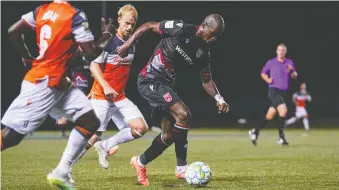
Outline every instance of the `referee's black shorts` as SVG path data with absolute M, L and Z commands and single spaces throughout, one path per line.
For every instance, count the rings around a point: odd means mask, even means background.
M 268 97 L 271 102 L 270 108 L 271 107 L 277 108 L 279 105 L 284 104 L 285 104 L 285 100 L 284 100 L 286 95 L 286 91 L 281 90 L 277 88 L 269 88 L 268 91 Z

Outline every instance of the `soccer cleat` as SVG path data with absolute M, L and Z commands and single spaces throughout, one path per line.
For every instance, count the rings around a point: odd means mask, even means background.
M 65 177 L 59 176 L 56 170 L 53 170 L 52 172 L 47 175 L 47 180 L 48 180 L 50 185 L 58 187 L 59 189 L 66 190 L 76 190 L 76 189 L 73 184 L 74 183 L 71 183 L 69 178 L 68 175 Z
M 138 157 L 137 156 L 133 156 L 135 157 L 132 157 L 130 163 L 132 166 L 132 167 L 136 169 L 137 178 L 137 182 L 142 185 L 146 186 L 150 186 L 148 185 L 150 184 L 148 179 L 147 176 L 146 172 L 146 168 L 139 165 L 137 162 Z
M 96 151 L 98 155 L 98 160 L 101 167 L 105 169 L 108 169 L 108 159 L 107 161 L 108 152 L 104 150 L 101 146 L 101 141 L 99 141 L 94 144 L 94 146 Z
M 185 173 L 188 166 L 188 165 L 184 166 L 180 166 L 181 169 L 179 170 L 177 166 L 175 170 L 175 175 L 177 179 L 185 179 Z
M 277 143 L 281 145 L 288 145 L 289 144 L 284 137 L 279 137 Z
M 250 139 L 253 145 L 257 145 L 257 142 L 256 142 L 258 138 L 259 134 L 259 133 L 254 130 L 256 129 L 251 129 L 253 130 L 249 130 L 249 133 L 248 131 Z

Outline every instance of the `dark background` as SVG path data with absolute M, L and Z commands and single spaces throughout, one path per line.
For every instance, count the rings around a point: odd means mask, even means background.
M 221 126 L 240 117 L 244 117 L 253 122 L 263 118 L 269 104 L 267 97 L 267 86 L 260 77 L 260 71 L 266 61 L 275 56 L 276 44 L 283 42 L 289 47 L 287 56 L 293 59 L 299 74 L 308 84 L 308 89 L 313 97 L 313 101 L 308 108 L 311 120 L 323 122 L 338 118 L 339 96 L 339 79 L 338 74 L 339 52 L 338 43 L 339 25 L 339 2 L 126 2 L 107 2 L 107 10 L 108 16 L 116 19 L 118 9 L 126 3 L 130 3 L 137 7 L 139 13 L 138 26 L 147 21 L 158 21 L 170 19 L 180 19 L 190 23 L 199 24 L 209 13 L 219 13 L 224 17 L 226 25 L 224 36 L 211 48 L 213 78 L 221 93 L 231 106 L 232 111 L 228 114 L 220 115 L 216 114 L 215 100 L 207 95 L 201 86 L 198 72 L 194 69 L 184 69 L 177 72 L 177 89 L 180 96 L 191 109 L 194 123 Z M 1 89 L 1 116 L 3 115 L 14 98 L 19 94 L 21 81 L 26 71 L 21 62 L 21 58 L 15 51 L 9 41 L 7 33 L 8 28 L 23 15 L 44 2 L 1 2 L 1 32 L 2 36 L 1 43 Z M 140 96 L 136 88 L 136 76 L 149 58 L 159 39 L 158 35 L 146 34 L 139 42 L 129 81 L 126 92 L 128 97 L 137 104 L 142 111 L 147 114 L 148 105 Z M 90 26 L 97 39 L 100 35 L 100 19 L 102 12 L 101 2 L 71 2 L 75 6 L 84 10 L 89 18 Z M 37 55 L 34 32 L 26 34 L 27 43 L 33 55 Z M 292 93 L 298 90 L 298 82 L 292 81 L 290 91 L 287 100 L 290 111 L 289 115 L 293 115 L 294 107 L 290 100 Z

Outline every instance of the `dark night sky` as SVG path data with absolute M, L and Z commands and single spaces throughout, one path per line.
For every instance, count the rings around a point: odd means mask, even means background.
M 217 118 L 222 120 L 230 117 L 247 116 L 253 118 L 262 118 L 268 105 L 267 96 L 267 87 L 260 77 L 260 70 L 268 59 L 275 56 L 275 48 L 278 43 L 283 42 L 288 46 L 288 56 L 294 60 L 299 74 L 308 84 L 309 91 L 313 96 L 313 103 L 309 105 L 310 116 L 321 118 L 326 117 L 337 117 L 339 104 L 339 83 L 338 70 L 339 56 L 338 39 L 339 29 L 339 2 L 134 2 L 128 2 L 136 6 L 139 12 L 138 26 L 147 21 L 159 21 L 167 19 L 180 19 L 190 23 L 199 24 L 209 13 L 219 13 L 225 18 L 226 30 L 223 37 L 211 48 L 213 77 L 225 99 L 231 104 L 233 111 L 227 116 L 217 116 L 214 100 L 207 95 L 202 89 L 198 73 L 194 68 L 178 70 L 177 89 L 181 97 L 191 109 L 194 118 Z M 21 81 L 25 73 L 25 69 L 20 62 L 20 58 L 9 42 L 7 32 L 8 28 L 25 13 L 43 3 L 41 2 L 1 2 L 2 6 L 1 15 L 2 36 L 1 73 L 2 80 L 1 109 L 3 115 L 13 99 L 19 94 Z M 133 64 L 130 78 L 127 89 L 127 95 L 143 110 L 147 108 L 146 103 L 140 97 L 136 88 L 136 77 L 140 70 L 147 62 L 159 38 L 157 35 L 146 34 L 141 40 L 137 48 L 136 58 Z M 74 2 L 72 4 L 84 10 L 89 18 L 90 26 L 98 39 L 100 33 L 101 2 Z M 124 5 L 124 2 L 108 2 L 107 12 L 111 17 L 116 18 L 118 7 Z M 35 37 L 33 33 L 28 33 L 26 38 L 32 53 L 36 56 Z M 299 85 L 295 82 L 291 83 L 290 95 L 296 90 Z M 294 110 L 293 105 L 289 103 L 290 109 Z

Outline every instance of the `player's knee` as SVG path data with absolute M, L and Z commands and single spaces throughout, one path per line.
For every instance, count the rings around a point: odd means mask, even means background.
M 286 117 L 287 111 L 286 109 L 282 109 L 284 110 L 280 110 L 279 113 L 279 117 Z
M 190 119 L 190 113 L 188 109 L 186 110 L 179 110 L 176 114 L 177 118 L 176 116 L 176 122 L 181 124 L 183 125 L 187 125 Z
M 132 135 L 136 138 L 142 137 L 148 130 L 148 126 L 144 119 L 140 118 L 139 118 L 137 119 L 136 119 L 130 122 L 129 125 L 131 127 L 132 131 Z
M 2 151 L 8 148 L 18 145 L 26 135 L 21 134 L 10 128 L 6 127 L 2 130 L 1 131 L 1 151 Z
M 308 118 L 308 117 L 307 113 L 305 116 L 304 114 L 304 118 Z

